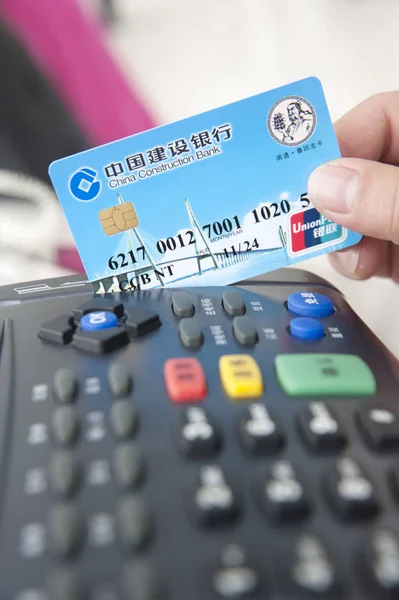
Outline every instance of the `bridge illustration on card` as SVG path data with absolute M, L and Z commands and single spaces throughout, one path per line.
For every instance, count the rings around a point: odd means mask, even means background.
M 195 251 L 183 256 L 177 256 L 165 261 L 156 261 L 144 238 L 149 239 L 149 235 L 140 232 L 139 216 L 132 202 L 125 202 L 120 193 L 117 193 L 118 204 L 100 211 L 98 215 L 105 235 L 111 236 L 120 234 L 122 238 L 115 251 L 115 256 L 122 256 L 129 255 L 134 258 L 134 264 L 123 272 L 114 275 L 110 273 L 97 274 L 96 278 L 91 281 L 95 293 L 110 293 L 120 291 L 128 291 L 137 287 L 145 287 L 147 273 L 152 273 L 156 279 L 160 287 L 165 287 L 165 278 L 168 277 L 168 284 L 175 284 L 183 280 L 189 286 L 188 280 L 212 271 L 217 272 L 226 267 L 232 267 L 255 257 L 279 251 L 286 248 L 287 238 L 280 225 L 278 230 L 281 246 L 267 248 L 240 248 L 229 253 L 225 251 L 212 250 L 211 244 L 213 240 L 208 239 L 197 219 L 188 198 L 184 202 L 190 226 L 188 230 L 191 237 L 190 247 Z M 181 264 L 190 262 L 191 270 L 186 273 Z M 139 286 L 141 278 L 143 285 Z M 137 251 L 140 250 L 140 256 Z

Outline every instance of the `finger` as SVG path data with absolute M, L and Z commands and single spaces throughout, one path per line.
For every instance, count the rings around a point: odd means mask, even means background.
M 399 243 L 399 168 L 393 166 L 371 161 L 353 158 L 344 158 L 324 164 L 316 169 L 310 176 L 308 183 L 308 194 L 315 207 L 328 218 L 337 223 L 361 234 L 380 239 Z
M 392 164 L 399 164 L 399 92 L 388 92 L 373 96 L 359 104 L 335 123 L 335 131 L 343 157 L 354 157 L 380 161 Z
M 399 246 L 390 244 L 390 258 L 387 264 L 389 268 L 389 276 L 394 282 L 399 283 Z
M 373 276 L 390 277 L 391 275 L 389 242 L 368 237 L 363 237 L 361 241 L 356 245 L 331 254 L 328 256 L 333 267 L 342 274 L 350 278 L 360 280 L 364 280 Z

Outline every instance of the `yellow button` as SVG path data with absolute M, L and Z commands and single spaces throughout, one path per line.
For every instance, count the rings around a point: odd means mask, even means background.
M 219 370 L 220 376 L 225 393 L 231 398 L 236 399 L 253 399 L 263 394 L 263 386 L 262 375 L 257 363 L 251 355 L 224 355 L 219 360 Z

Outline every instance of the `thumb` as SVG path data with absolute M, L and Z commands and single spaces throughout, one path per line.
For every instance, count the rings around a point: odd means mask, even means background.
M 325 216 L 343 226 L 363 235 L 393 242 L 399 244 L 399 168 L 384 164 L 363 159 L 343 158 L 326 163 L 313 171 L 308 182 L 308 195 L 315 207 Z

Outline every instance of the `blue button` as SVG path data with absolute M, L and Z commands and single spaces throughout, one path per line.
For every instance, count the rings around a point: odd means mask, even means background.
M 290 323 L 290 331 L 293 336 L 300 339 L 307 340 L 317 340 L 321 339 L 324 335 L 324 328 L 320 321 L 307 317 L 300 317 L 293 319 Z
M 118 319 L 114 313 L 107 311 L 97 311 L 95 312 L 91 312 L 83 316 L 80 321 L 80 326 L 83 331 L 90 331 L 106 329 L 118 326 Z
M 287 300 L 287 306 L 289 311 L 303 317 L 312 317 L 316 318 L 327 317 L 334 313 L 334 305 L 330 298 L 321 294 L 310 292 L 297 292 L 290 295 Z

